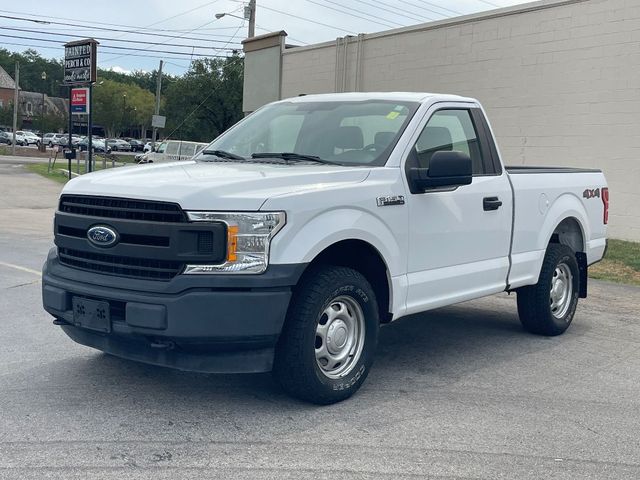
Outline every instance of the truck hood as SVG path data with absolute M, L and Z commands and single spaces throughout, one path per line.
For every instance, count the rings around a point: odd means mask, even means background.
M 164 201 L 179 203 L 185 210 L 233 210 L 256 211 L 271 197 L 307 190 L 315 190 L 334 187 L 342 184 L 359 183 L 368 176 L 370 169 L 363 167 L 348 167 L 314 164 L 287 164 L 183 161 L 156 165 L 136 165 L 105 170 L 77 177 L 68 183 L 63 190 L 63 194 L 95 195 Z

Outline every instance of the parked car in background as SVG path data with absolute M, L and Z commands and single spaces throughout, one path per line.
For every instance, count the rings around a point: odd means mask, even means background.
M 4 131 L 0 132 L 0 144 L 6 144 L 11 145 L 12 143 L 12 133 L 10 132 L 9 132 Z
M 16 145 L 25 146 L 29 145 L 28 144 L 28 140 L 25 136 L 23 131 L 16 131 L 15 133 Z
M 141 163 L 153 163 L 188 160 L 203 149 L 208 144 L 204 143 L 175 140 L 166 140 L 161 143 L 156 145 L 156 152 L 149 152 L 136 158 Z
M 92 148 L 94 152 L 105 153 L 105 143 L 103 139 L 94 137 L 92 139 Z M 77 146 L 80 151 L 87 151 L 88 147 L 88 137 L 84 137 L 78 142 Z M 106 153 L 111 152 L 111 148 L 107 147 Z
M 40 136 L 39 136 L 33 132 L 27 131 L 23 131 L 22 133 L 28 145 L 39 145 L 41 141 L 41 140 Z
M 132 149 L 130 143 L 122 139 L 111 138 L 106 140 L 107 144 L 111 149 L 113 151 L 131 151 Z
M 153 151 L 153 143 L 150 141 L 149 141 L 145 143 L 143 150 L 144 153 L 147 153 Z
M 131 151 L 138 152 L 136 151 L 142 152 L 144 149 L 145 144 L 141 141 L 136 139 L 131 139 L 130 138 L 129 143 L 131 147 Z
M 49 147 L 52 147 L 59 144 L 60 140 L 64 138 L 66 134 L 58 133 L 46 133 L 44 136 L 43 141 L 44 139 L 44 144 Z

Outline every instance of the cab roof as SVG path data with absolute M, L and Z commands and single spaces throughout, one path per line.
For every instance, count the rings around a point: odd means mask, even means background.
M 420 92 L 348 92 L 346 93 L 336 93 L 316 94 L 302 95 L 281 100 L 283 102 L 320 102 L 353 101 L 384 100 L 407 102 L 414 102 L 423 103 L 426 101 L 445 101 L 468 102 L 476 102 L 476 100 L 471 98 L 454 95 L 432 93 Z

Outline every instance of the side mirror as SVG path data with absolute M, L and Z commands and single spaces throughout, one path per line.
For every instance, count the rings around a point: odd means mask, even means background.
M 439 151 L 434 153 L 429 162 L 429 168 L 411 168 L 409 174 L 412 190 L 422 191 L 423 192 L 430 189 L 446 187 L 455 187 L 472 184 L 472 162 L 470 156 L 465 153 L 457 151 Z

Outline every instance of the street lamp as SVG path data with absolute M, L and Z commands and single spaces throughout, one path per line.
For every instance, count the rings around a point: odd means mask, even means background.
M 41 142 L 39 148 L 42 152 L 45 149 L 44 144 L 44 129 L 45 129 L 44 125 L 45 103 L 45 94 L 46 82 L 47 76 L 45 70 L 41 74 L 41 78 L 43 82 L 42 95 L 41 119 Z
M 220 19 L 226 16 L 229 16 L 243 20 L 249 20 L 248 31 L 248 38 L 251 38 L 255 36 L 255 26 L 256 0 L 249 0 L 249 4 L 245 6 L 244 17 L 237 16 L 231 13 L 219 13 L 215 14 L 215 18 L 219 20 Z

